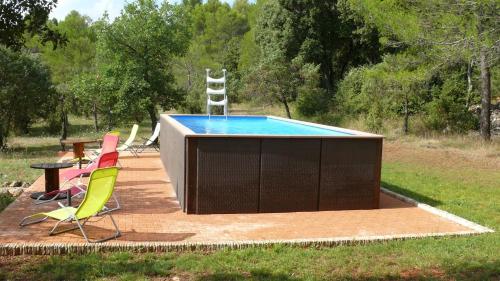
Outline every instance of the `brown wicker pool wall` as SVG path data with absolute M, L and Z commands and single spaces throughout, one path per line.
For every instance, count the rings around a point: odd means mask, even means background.
M 373 135 L 346 137 L 302 137 L 197 135 L 166 116 L 162 116 L 161 125 L 161 158 L 165 166 L 182 208 L 185 212 L 195 214 L 281 212 L 360 209 L 379 208 L 380 179 L 382 148 L 382 137 Z

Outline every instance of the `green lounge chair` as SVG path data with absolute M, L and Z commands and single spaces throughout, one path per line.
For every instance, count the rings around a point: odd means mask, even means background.
M 61 208 L 50 212 L 34 214 L 23 218 L 20 224 L 21 227 L 32 224 L 38 223 L 46 220 L 52 218 L 58 221 L 49 233 L 49 235 L 54 235 L 73 230 L 79 228 L 87 242 L 92 243 L 102 242 L 122 236 L 115 221 L 110 213 L 106 213 L 111 219 L 116 231 L 114 235 L 109 237 L 97 240 L 91 241 L 88 237 L 84 230 L 84 226 L 90 218 L 99 215 L 112 195 L 114 188 L 119 168 L 113 167 L 98 169 L 92 172 L 84 199 L 77 208 L 70 207 L 66 207 L 60 203 Z M 55 231 L 61 222 L 68 222 L 72 223 L 76 222 L 77 226 L 56 232 Z M 35 221 L 27 222 L 29 219 L 40 218 Z

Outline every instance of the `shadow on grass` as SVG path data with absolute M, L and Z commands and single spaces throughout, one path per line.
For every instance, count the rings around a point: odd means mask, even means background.
M 432 206 L 437 206 L 442 205 L 442 202 L 416 192 L 412 191 L 409 190 L 397 185 L 392 184 L 388 182 L 382 180 L 381 182 L 381 186 L 399 194 L 409 197 L 418 201 L 422 203 L 428 204 Z
M 49 153 L 53 154 L 60 150 L 61 146 L 58 144 L 51 144 L 47 145 L 40 145 L 25 147 L 16 147 L 12 148 L 9 152 L 14 153 Z
M 75 136 L 84 134 L 86 135 L 96 133 L 92 124 L 88 123 L 90 124 L 70 124 L 68 128 L 68 135 L 71 136 Z M 62 135 L 59 133 L 49 133 L 49 129 L 46 125 L 43 125 L 39 126 L 34 126 L 29 129 L 29 133 L 25 135 L 20 135 L 22 136 L 37 137 L 56 137 L 58 138 Z M 103 132 L 105 131 L 99 130 Z
M 53 145 L 41 145 L 25 147 L 16 147 L 0 152 L 0 156 L 4 157 L 7 159 L 23 159 L 30 158 L 28 159 L 45 158 L 52 157 L 57 158 L 57 152 L 61 149 L 61 145 Z
M 337 269 L 328 266 L 317 272 L 315 277 L 309 276 L 304 272 L 296 272 L 303 277 L 295 277 L 293 272 L 283 273 L 273 273 L 266 269 L 248 269 L 256 265 L 242 261 L 238 264 L 239 272 L 209 272 L 213 270 L 209 268 L 204 272 L 191 272 L 185 270 L 177 271 L 175 264 L 179 261 L 176 254 L 166 254 L 160 255 L 124 252 L 107 255 L 99 254 L 55 256 L 49 258 L 31 257 L 18 258 L 12 257 L 0 260 L 0 280 L 92 280 L 102 278 L 122 279 L 134 280 L 148 278 L 156 280 L 169 280 L 174 276 L 190 276 L 189 280 L 208 281 L 226 280 L 230 281 L 249 280 L 262 281 L 266 280 L 275 281 L 326 280 L 380 281 L 385 280 L 499 280 L 500 274 L 500 261 L 474 261 L 463 263 L 453 263 L 446 265 L 437 265 L 429 267 L 405 267 L 394 270 L 390 273 L 372 273 L 368 270 L 353 271 Z
M 108 257 L 103 257 L 102 255 L 94 254 L 82 256 L 73 255 L 65 257 L 51 257 L 45 262 L 31 268 L 31 272 L 34 276 L 38 276 L 37 280 L 94 280 L 100 278 L 116 276 L 123 276 L 130 280 L 136 280 L 143 276 L 168 276 L 173 266 L 172 259 L 167 256 L 156 257 L 151 255 L 142 256 L 137 260 L 133 253 L 124 252 L 122 253 L 116 253 Z
M 304 279 L 295 278 L 288 275 L 289 274 L 277 273 L 277 274 L 262 270 L 257 270 L 247 274 L 231 273 L 218 273 L 207 275 L 202 276 L 194 279 L 200 281 L 219 281 L 221 280 L 228 281 L 253 280 L 258 281 L 298 281 Z
M 396 273 L 384 274 L 380 276 L 367 275 L 359 276 L 347 274 L 331 275 L 326 272 L 320 272 L 318 280 L 341 280 L 364 281 L 408 280 L 500 280 L 500 261 L 477 264 L 455 264 L 449 267 L 413 268 L 402 270 Z M 257 270 L 246 274 L 234 273 L 217 273 L 205 275 L 194 279 L 198 281 L 220 281 L 218 280 L 231 281 L 249 280 L 256 281 L 290 281 L 311 280 L 311 277 L 303 278 L 293 277 L 291 273 L 287 274 L 276 274 L 261 270 Z

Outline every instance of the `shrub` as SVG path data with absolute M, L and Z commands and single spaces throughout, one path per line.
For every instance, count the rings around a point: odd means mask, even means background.
M 300 68 L 300 77 L 302 82 L 298 89 L 297 108 L 298 112 L 304 116 L 309 117 L 326 113 L 328 111 L 329 101 L 326 91 L 320 86 L 320 82 L 319 65 L 305 64 Z
M 9 194 L 0 194 L 0 212 L 4 210 L 8 205 L 14 201 L 14 197 L 13 197 Z
M 426 117 L 425 122 L 429 129 L 440 131 L 456 133 L 463 133 L 469 130 L 474 129 L 477 124 L 477 117 L 467 109 L 465 99 L 466 87 L 465 83 L 457 78 L 449 78 L 440 86 L 438 85 L 433 87 L 431 91 L 432 99 L 426 106 L 427 119 Z

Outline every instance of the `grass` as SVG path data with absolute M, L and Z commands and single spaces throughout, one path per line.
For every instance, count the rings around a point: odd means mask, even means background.
M 136 254 L 127 252 L 85 255 L 0 257 L 0 280 L 174 280 L 174 276 L 181 280 L 279 280 L 283 281 L 312 280 L 500 280 L 500 235 L 496 232 L 476 236 L 435 238 L 377 243 L 353 246 L 342 246 L 331 248 L 308 248 L 277 246 L 207 252 L 192 252 L 157 254 Z M 489 145 L 481 144 L 472 147 L 460 144 L 460 140 L 405 138 L 401 140 L 386 140 L 382 176 L 383 186 L 421 201 L 497 230 L 500 229 L 500 183 L 498 142 Z M 37 145 L 28 145 L 27 154 L 18 150 L 17 158 L 31 155 L 33 161 L 42 152 L 35 149 Z M 15 160 L 2 158 L 0 165 Z M 27 140 L 13 139 L 19 143 Z M 0 196 L 0 210 L 3 203 Z M 16 177 L 9 171 L 8 176 Z M 463 142 L 473 142 L 465 138 Z

